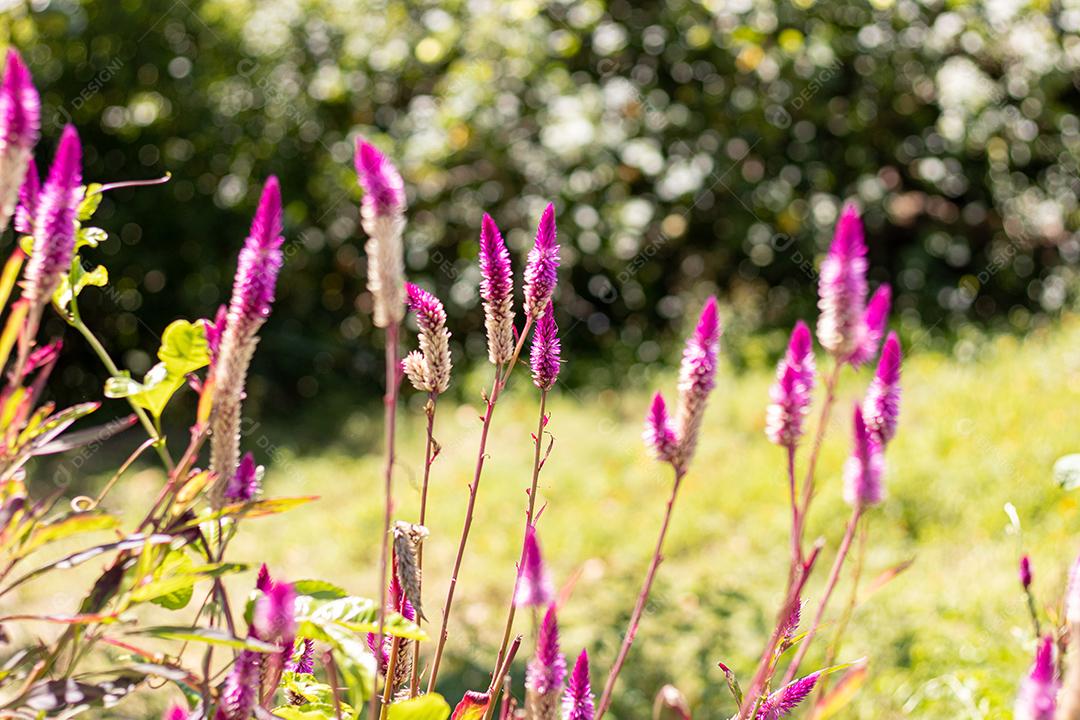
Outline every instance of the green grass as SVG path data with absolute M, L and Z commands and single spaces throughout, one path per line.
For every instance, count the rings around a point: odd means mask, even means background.
M 1021 539 L 1009 531 L 1003 505 L 1013 502 L 1025 524 L 1023 546 L 1032 553 L 1041 602 L 1057 605 L 1068 566 L 1077 549 L 1078 499 L 1053 485 L 1050 468 L 1058 456 L 1080 449 L 1080 324 L 1071 320 L 1051 332 L 964 342 L 960 358 L 915 350 L 906 363 L 900 432 L 888 452 L 888 499 L 870 514 L 863 586 L 889 567 L 913 558 L 913 567 L 859 604 L 838 659 L 870 658 L 870 679 L 840 718 L 1011 718 L 1012 694 L 1035 646 L 1015 574 Z M 700 449 L 681 496 L 654 595 L 620 685 L 615 716 L 646 719 L 658 687 L 671 681 L 687 694 L 698 718 L 726 718 L 733 710 L 717 661 L 728 663 L 747 682 L 782 594 L 788 547 L 783 453 L 763 438 L 763 413 L 770 372 L 723 370 L 708 411 Z M 574 656 L 585 646 L 595 660 L 594 684 L 602 685 L 648 562 L 671 481 L 668 472 L 647 458 L 639 438 L 649 388 L 633 392 L 583 395 L 558 387 L 549 405 L 554 448 L 542 475 L 541 539 L 551 570 L 568 595 L 561 617 L 563 651 Z M 380 530 L 379 408 L 350 419 L 341 438 L 279 452 L 268 474 L 268 495 L 318 493 L 322 501 L 279 517 L 250 521 L 233 547 L 233 559 L 268 561 L 276 575 L 333 579 L 355 592 L 374 595 L 374 558 Z M 477 515 L 451 624 L 446 694 L 484 686 L 501 630 L 519 549 L 537 400 L 521 374 L 497 411 Z M 476 406 L 439 407 L 436 433 L 444 449 L 434 466 L 426 559 L 428 616 L 437 618 L 461 523 L 480 425 Z M 826 538 L 825 565 L 830 564 L 848 512 L 839 495 L 839 470 L 849 446 L 850 409 L 870 377 L 846 370 L 830 435 L 823 452 L 810 535 Z M 422 455 L 421 412 L 413 401 L 406 413 L 396 491 L 398 517 L 412 519 L 416 514 Z M 160 480 L 154 471 L 131 476 L 110 500 L 117 508 L 141 505 Z M 249 436 L 248 445 L 287 445 L 289 429 Z M 838 609 L 850 595 L 850 575 L 845 575 L 833 605 Z M 832 634 L 827 628 L 808 660 L 817 663 Z M 670 372 L 654 380 L 671 398 L 674 382 Z M 817 598 L 824 570 L 819 569 L 808 598 Z M 515 668 L 516 689 L 521 692 L 522 668 Z

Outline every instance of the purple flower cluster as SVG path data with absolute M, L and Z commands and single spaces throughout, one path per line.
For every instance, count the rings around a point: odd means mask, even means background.
M 251 650 L 242 650 L 238 656 L 223 685 L 215 720 L 249 720 L 257 704 L 260 681 L 262 661 L 261 653 Z
M 770 441 L 781 446 L 792 448 L 796 446 L 803 433 L 803 423 L 810 406 L 815 374 L 815 366 L 811 336 L 806 324 L 799 320 L 792 333 L 786 355 L 778 366 L 776 380 L 770 390 L 770 402 L 766 417 L 766 433 Z
M 68 124 L 63 130 L 58 148 L 45 183 L 38 196 L 33 223 L 33 252 L 24 274 L 24 296 L 34 305 L 46 304 L 61 281 L 61 275 L 69 270 L 74 249 L 76 230 L 76 212 L 81 199 L 82 167 L 82 152 L 79 137 L 74 127 Z
M 514 603 L 518 607 L 545 607 L 553 601 L 554 596 L 550 581 L 547 575 L 537 537 L 535 528 L 530 525 L 526 532 L 516 585 Z
M 770 695 L 762 702 L 757 715 L 757 720 L 776 720 L 790 714 L 810 694 L 820 678 L 821 672 L 816 672 L 794 681 Z
M 402 362 L 402 368 L 416 389 L 432 393 L 443 393 L 448 389 L 452 364 L 449 344 L 450 334 L 446 326 L 446 315 L 443 304 L 434 295 L 411 283 L 406 283 L 406 291 L 408 306 L 415 313 L 419 332 L 419 350 L 409 353 Z
M 1014 709 L 1014 720 L 1054 720 L 1060 684 L 1057 679 L 1054 658 L 1054 647 L 1053 638 L 1048 635 L 1040 640 L 1035 660 L 1029 673 L 1022 682 Z
M 546 311 L 553 295 L 557 280 L 557 269 L 560 261 L 554 207 L 550 202 L 542 214 L 537 230 L 534 246 L 528 256 L 524 277 L 525 310 L 526 314 L 538 320 Z
M 258 494 L 260 487 L 260 469 L 255 463 L 252 453 L 248 452 L 244 455 L 239 464 L 225 491 L 225 499 L 230 502 L 247 502 L 251 500 Z
M 13 49 L 8 51 L 3 79 L 0 83 L 0 233 L 5 230 L 15 209 L 20 190 L 32 161 L 32 151 L 38 140 L 40 127 L 40 99 L 29 72 L 18 53 Z
M 514 350 L 513 307 L 513 277 L 509 253 L 499 229 L 490 215 L 484 214 L 481 224 L 479 262 L 481 274 L 480 293 L 484 306 L 489 359 L 494 365 L 501 365 L 510 360 Z
M 591 690 L 588 653 L 583 649 L 576 661 L 568 682 L 563 704 L 564 720 L 594 720 L 594 697 Z
M 561 345 L 558 335 L 558 327 L 555 321 L 552 305 L 549 301 L 547 308 L 537 321 L 532 340 L 530 360 L 533 382 L 541 391 L 548 391 L 553 387 L 559 375 L 561 359 Z

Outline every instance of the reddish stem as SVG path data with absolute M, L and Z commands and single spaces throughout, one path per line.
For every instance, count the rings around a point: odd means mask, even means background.
M 427 419 L 424 473 L 422 485 L 419 518 L 419 525 L 426 525 L 426 514 L 430 472 L 433 461 L 434 437 L 433 431 L 438 393 L 432 392 L 429 395 L 429 402 L 426 409 Z M 419 653 L 420 641 L 414 641 L 412 647 L 413 662 L 410 685 L 410 697 L 415 698 L 419 692 L 419 673 L 420 658 Z M 423 558 L 423 544 L 421 543 L 418 549 L 418 566 L 420 570 L 419 577 L 422 578 Z M 421 619 L 417 617 L 417 624 L 420 625 Z
M 664 541 L 670 524 L 674 505 L 685 471 L 677 469 L 651 563 L 631 617 L 626 634 L 614 664 L 609 674 L 600 700 L 596 709 L 595 720 L 600 720 L 610 705 L 615 683 L 631 648 L 656 575 L 663 558 L 662 554 Z
M 806 516 L 813 496 L 816 467 L 827 429 L 831 411 L 836 399 L 836 390 L 843 363 L 837 360 L 826 382 L 826 394 L 811 450 L 809 457 L 807 470 L 804 482 L 802 503 L 799 509 L 800 517 L 798 542 L 801 548 L 806 521 Z
M 838 581 L 842 567 L 848 555 L 858 522 L 863 510 L 862 505 L 857 505 L 853 510 L 828 578 L 823 596 L 820 601 L 812 624 L 801 642 L 794 658 L 787 668 L 782 684 L 783 686 L 792 681 L 814 638 L 820 626 L 829 601 Z

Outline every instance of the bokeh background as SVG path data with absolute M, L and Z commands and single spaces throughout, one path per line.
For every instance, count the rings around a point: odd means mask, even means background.
M 135 315 L 152 327 L 210 314 L 227 295 L 234 259 L 262 180 L 270 172 L 281 176 L 286 198 L 289 255 L 252 398 L 284 407 L 342 385 L 362 394 L 374 392 L 379 350 L 372 346 L 351 156 L 354 136 L 369 136 L 399 162 L 409 189 L 408 269 L 446 300 L 460 357 L 479 357 L 482 343 L 475 260 L 480 215 L 490 211 L 522 256 L 546 200 L 556 204 L 566 270 L 558 299 L 565 340 L 577 361 L 567 370 L 577 385 L 603 387 L 640 380 L 684 323 L 684 314 L 706 293 L 720 291 L 731 307 L 727 347 L 748 362 L 780 350 L 781 335 L 744 337 L 758 329 L 783 328 L 812 310 L 813 296 L 802 291 L 845 199 L 865 209 L 875 280 L 893 282 L 901 330 L 955 339 L 969 323 L 1022 333 L 1070 303 L 1078 255 L 1080 7 L 1080 2 L 761 1 L 633 3 L 622 0 L 386 3 L 348 0 L 117 0 L 108 2 L 7 0 L 0 38 L 24 49 L 45 101 L 47 156 L 63 122 L 75 121 L 88 144 L 86 177 L 104 181 L 174 175 L 167 186 L 114 192 L 100 213 L 111 239 L 98 251 L 122 290 L 105 329 L 137 374 L 150 365 L 155 344 Z M 97 392 L 98 381 L 71 368 L 63 380 L 85 393 Z
M 814 318 L 816 268 L 844 201 L 861 205 L 869 236 L 872 282 L 894 285 L 894 327 L 910 357 L 902 431 L 890 449 L 889 500 L 872 519 L 860 604 L 841 657 L 871 657 L 872 677 L 842 717 L 1005 720 L 1033 645 L 1013 569 L 1021 547 L 1034 553 L 1040 600 L 1055 605 L 1073 550 L 1080 505 L 1049 480 L 1054 459 L 1073 450 L 1080 401 L 1080 326 L 1074 318 L 1080 250 L 1080 1 L 670 0 L 664 3 L 498 0 L 380 3 L 363 0 L 0 0 L 0 41 L 21 49 L 43 94 L 45 124 L 38 162 L 47 161 L 64 122 L 75 122 L 85 142 L 88 180 L 113 181 L 173 175 L 166 185 L 110 192 L 96 218 L 110 238 L 87 258 L 108 266 L 116 292 L 85 291 L 82 312 L 126 367 L 139 375 L 151 365 L 160 330 L 174 318 L 209 317 L 224 300 L 262 179 L 278 173 L 286 199 L 286 262 L 249 385 L 249 410 L 259 420 L 244 440 L 268 466 L 268 493 L 324 495 L 317 509 L 255 524 L 238 539 L 239 554 L 269 561 L 290 576 L 324 574 L 361 593 L 372 583 L 379 509 L 368 493 L 378 474 L 382 339 L 372 330 L 351 149 L 356 135 L 370 137 L 400 165 L 409 194 L 407 273 L 445 299 L 454 337 L 455 395 L 440 411 L 444 451 L 434 493 L 432 563 L 449 563 L 475 444 L 476 400 L 488 379 L 475 265 L 480 215 L 490 211 L 508 237 L 519 273 L 544 203 L 556 205 L 564 264 L 556 305 L 567 361 L 551 407 L 556 446 L 544 476 L 549 559 L 557 578 L 578 582 L 563 619 L 567 644 L 589 647 L 601 669 L 614 657 L 648 555 L 669 479 L 648 461 L 638 439 L 648 388 L 672 388 L 680 338 L 706 294 L 719 294 L 726 328 L 720 387 L 707 419 L 699 470 L 687 485 L 661 577 L 614 708 L 617 718 L 649 718 L 652 695 L 665 681 L 679 684 L 703 719 L 732 712 L 717 660 L 747 672 L 765 639 L 785 565 L 782 459 L 761 433 L 771 368 L 795 318 Z M 515 503 L 528 466 L 536 400 L 523 382 L 508 395 L 462 590 L 446 678 L 449 695 L 483 684 L 517 551 Z M 846 517 L 837 478 L 848 447 L 846 420 L 835 420 L 822 463 L 822 498 L 811 529 L 835 545 Z M 58 395 L 98 399 L 104 377 L 95 359 L 73 342 L 58 373 Z M 398 500 L 409 508 L 419 472 L 420 405 L 410 393 L 405 414 Z M 115 491 L 118 508 L 136 505 L 162 481 L 159 471 L 143 466 Z M 64 612 L 72 600 L 67 587 L 35 590 L 21 601 Z M 871 595 L 865 583 L 914 558 L 910 571 Z M 181 399 L 166 418 L 180 442 L 190 414 Z M 840 385 L 845 407 L 865 389 L 866 372 Z M 157 710 L 134 702 L 122 717 L 152 718 Z M 1025 534 L 1001 510 L 1013 502 Z M 108 452 L 91 461 L 108 477 Z

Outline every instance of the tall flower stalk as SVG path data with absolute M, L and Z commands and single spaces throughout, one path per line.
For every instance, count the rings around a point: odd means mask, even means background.
M 653 556 L 631 617 L 619 652 L 608 676 L 595 715 L 597 720 L 603 717 L 610 705 L 616 681 L 632 645 L 663 555 L 663 547 L 680 486 L 694 454 L 697 438 L 708 397 L 714 387 L 721 332 L 716 299 L 710 297 L 705 304 L 695 329 L 686 344 L 680 369 L 678 410 L 673 428 L 675 444 L 670 463 L 674 470 L 674 479 Z M 658 412 L 655 400 L 647 420 L 646 439 L 669 435 L 665 412 Z M 655 445 L 652 450 L 659 458 L 663 455 Z M 655 427 L 658 422 L 664 427 L 662 432 Z
M 403 242 L 405 203 L 404 184 L 398 170 L 381 152 L 361 138 L 356 141 L 355 166 L 359 182 L 364 191 L 361 206 L 361 223 L 368 237 L 365 247 L 368 260 L 368 286 L 373 302 L 373 322 L 385 332 L 385 384 L 384 407 L 385 444 L 383 528 L 379 559 L 380 611 L 378 625 L 378 646 L 382 648 L 387 610 L 386 589 L 390 528 L 393 507 L 392 482 L 395 457 L 396 413 L 400 381 L 398 354 L 400 324 L 405 312 L 405 295 Z M 368 715 L 374 719 L 378 706 L 378 693 L 372 693 Z
M 220 506 L 240 462 L 240 431 L 242 404 L 249 366 L 258 342 L 258 332 L 270 313 L 278 274 L 282 265 L 282 204 L 279 184 L 276 177 L 270 176 L 266 182 L 244 246 L 240 253 L 230 301 L 213 372 L 214 398 L 210 422 L 211 432 L 211 470 L 217 479 L 211 496 L 215 506 Z
M 448 634 L 448 625 L 459 575 L 474 517 L 475 506 L 487 451 L 487 443 L 497 401 L 507 383 L 532 328 L 553 297 L 559 259 L 554 208 L 549 204 L 541 217 L 533 249 L 529 255 L 525 271 L 526 286 L 525 293 L 526 319 L 515 344 L 513 340 L 513 278 L 509 254 L 498 228 L 489 215 L 484 215 L 481 226 L 479 263 L 482 277 L 480 291 L 483 302 L 490 360 L 495 367 L 491 389 L 487 396 L 473 478 L 470 486 L 464 522 L 451 574 L 427 690 L 432 693 L 436 683 Z

